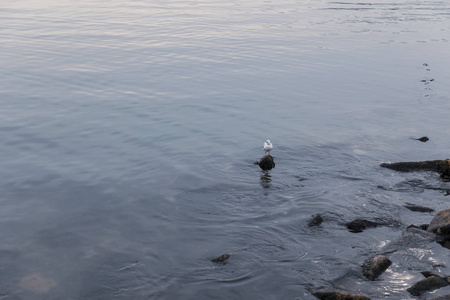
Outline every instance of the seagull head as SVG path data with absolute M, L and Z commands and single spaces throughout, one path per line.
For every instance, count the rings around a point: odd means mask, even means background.
M 270 140 L 265 141 L 268 143 L 266 144 L 270 144 L 271 143 Z

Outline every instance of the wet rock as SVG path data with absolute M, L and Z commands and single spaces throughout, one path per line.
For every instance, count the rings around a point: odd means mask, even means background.
M 409 203 L 406 203 L 406 205 L 404 207 L 412 211 L 419 212 L 432 212 L 435 210 L 427 207 L 426 207 L 413 204 Z
M 423 142 L 426 142 L 430 139 L 428 137 L 424 136 L 420 138 L 410 138 L 416 140 Z
M 430 271 L 424 271 L 420 273 L 426 278 L 433 276 L 436 276 L 444 279 L 448 281 L 449 279 L 450 281 L 450 277 L 445 275 Z
M 355 294 L 348 293 L 344 291 L 333 289 L 323 289 L 315 291 L 311 293 L 319 299 L 324 300 L 370 300 L 370 298 L 366 296 Z
M 275 167 L 275 163 L 273 158 L 271 155 L 267 155 L 260 159 L 259 165 L 262 170 L 269 170 Z
M 436 214 L 436 215 L 431 221 L 429 225 L 427 230 L 431 232 L 435 233 L 438 235 L 450 235 L 450 209 L 445 209 L 447 210 L 443 210 Z
M 415 235 L 420 238 L 428 241 L 429 242 L 438 241 L 438 240 L 437 236 L 433 233 L 426 230 L 428 225 L 422 225 L 418 226 L 414 225 L 409 225 L 403 235 L 404 236 L 411 235 L 411 234 Z
M 376 255 L 366 260 L 363 265 L 363 275 L 370 280 L 374 280 L 385 271 L 387 270 L 387 268 L 393 263 L 386 256 L 382 255 Z
M 19 281 L 18 285 L 22 288 L 38 294 L 42 294 L 46 293 L 55 286 L 56 286 L 56 282 L 54 280 L 50 279 L 39 273 L 33 273 L 26 276 Z
M 435 160 L 433 161 L 410 162 L 385 163 L 383 163 L 379 166 L 386 168 L 401 172 L 425 171 L 435 171 L 439 172 L 443 170 L 442 169 L 443 160 Z
M 320 214 L 317 214 L 313 216 L 308 222 L 308 226 L 311 227 L 315 226 L 319 226 L 324 220 Z
M 225 262 L 230 256 L 230 254 L 223 254 L 221 255 L 216 258 L 211 260 L 213 262 Z
M 418 282 L 406 290 L 412 295 L 415 296 L 419 296 L 426 292 L 432 291 L 449 285 L 449 284 L 448 280 L 447 280 L 441 276 L 439 276 L 431 275 L 425 279 Z
M 449 158 L 444 160 L 423 161 L 419 162 L 409 162 L 387 163 L 383 163 L 379 166 L 386 168 L 394 170 L 401 172 L 426 171 L 434 171 L 440 173 L 442 178 L 446 179 L 450 179 L 450 162 Z
M 416 225 L 412 224 L 407 227 L 406 231 L 413 231 L 413 229 L 417 229 L 425 231 L 428 229 L 429 224 Z
M 450 160 L 448 159 L 444 160 L 443 162 L 441 176 L 441 178 L 446 179 L 450 179 Z
M 348 223 L 346 223 L 346 225 L 350 232 L 357 233 L 361 232 L 367 228 L 374 228 L 378 226 L 380 224 L 375 222 L 374 222 L 363 219 L 356 219 Z

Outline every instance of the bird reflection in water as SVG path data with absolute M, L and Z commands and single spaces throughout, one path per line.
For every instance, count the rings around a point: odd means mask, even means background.
M 260 183 L 263 188 L 270 188 L 271 184 L 271 176 L 269 172 L 267 171 L 263 171 L 260 177 Z

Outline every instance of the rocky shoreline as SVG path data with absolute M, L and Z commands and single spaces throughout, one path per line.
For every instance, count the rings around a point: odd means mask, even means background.
M 405 233 L 426 236 L 429 242 L 437 242 L 442 246 L 450 249 L 450 209 L 440 211 L 436 214 L 429 224 L 411 225 L 406 229 Z M 416 162 L 404 162 L 388 164 L 386 163 L 381 164 L 382 167 L 402 172 L 427 171 L 438 172 L 443 180 L 450 180 L 450 159 L 440 160 Z M 425 270 L 420 273 L 426 278 L 415 283 L 405 290 L 413 297 L 422 297 L 427 295 L 427 293 L 450 285 L 450 276 Z M 390 267 L 393 262 L 384 254 L 377 254 L 365 260 L 361 266 L 361 272 L 369 281 L 374 281 Z M 310 293 L 320 300 L 366 300 L 371 298 L 361 294 L 355 294 L 344 290 L 328 288 L 319 288 L 321 289 L 310 290 Z M 366 229 L 381 226 L 401 226 L 400 222 L 393 220 L 374 221 L 362 219 L 356 219 L 345 224 L 349 232 L 358 233 L 362 232 Z M 432 213 L 433 209 L 427 207 L 419 206 L 410 203 L 406 203 L 405 207 L 411 211 Z M 308 227 L 319 226 L 323 221 L 323 217 L 318 214 L 313 216 L 308 223 Z M 435 300 L 450 299 L 450 294 L 434 298 L 424 298 L 428 300 Z
M 428 243 L 436 242 L 446 248 L 450 249 L 450 209 L 446 209 L 437 213 L 431 220 L 429 224 L 413 224 L 407 227 L 404 233 L 399 239 L 411 237 L 409 235 L 425 237 Z M 444 296 L 423 298 L 427 293 L 450 285 L 450 276 L 445 274 L 425 270 L 420 272 L 425 278 L 415 283 L 411 287 L 404 289 L 413 297 L 420 297 L 427 300 L 450 300 L 450 293 Z M 401 172 L 429 171 L 438 172 L 443 180 L 450 180 L 450 159 L 441 160 L 414 162 L 384 163 L 379 166 Z M 361 274 L 370 281 L 376 280 L 391 266 L 393 262 L 387 255 L 395 253 L 399 249 L 386 253 L 381 253 L 366 259 L 361 265 Z M 371 298 L 361 294 L 355 294 L 345 290 L 332 288 L 318 288 L 316 289 L 308 288 L 309 293 L 319 299 L 324 300 L 370 300 Z M 402 225 L 398 220 L 389 220 L 375 221 L 363 219 L 356 219 L 344 224 L 351 233 L 361 233 L 366 229 L 381 226 L 398 227 Z M 254 163 L 259 165 L 262 170 L 266 171 L 276 167 L 272 156 L 268 155 L 263 157 L 260 161 Z M 412 211 L 417 212 L 430 213 L 435 211 L 430 208 L 409 203 L 405 203 L 404 207 Z M 324 222 L 324 218 L 320 214 L 316 214 L 311 217 L 307 224 L 308 227 L 315 227 L 320 226 Z M 213 263 L 225 263 L 230 258 L 230 254 L 223 254 L 211 260 Z
M 440 211 L 436 214 L 429 224 L 415 225 L 410 225 L 405 231 L 414 234 L 420 234 L 428 236 L 430 242 L 437 242 L 442 246 L 450 249 L 450 209 Z M 414 162 L 384 163 L 379 166 L 402 172 L 427 171 L 439 172 L 441 178 L 445 180 L 450 180 L 450 159 L 441 160 Z M 415 283 L 406 289 L 412 297 L 421 297 L 427 293 L 450 285 L 450 276 L 425 270 L 420 273 L 426 278 Z M 378 254 L 365 260 L 362 265 L 362 273 L 368 280 L 372 281 L 376 279 L 391 266 L 392 262 L 385 254 Z M 344 290 L 328 289 L 319 289 L 315 290 L 311 290 L 311 294 L 322 300 L 365 300 L 370 298 L 364 295 L 350 293 Z M 359 233 L 368 228 L 372 228 L 380 226 L 396 226 L 396 221 L 390 221 L 378 222 L 362 219 L 356 219 L 345 224 L 349 231 L 355 233 Z M 433 209 L 407 203 L 406 208 L 412 211 L 425 212 L 433 212 Z M 435 298 L 425 298 L 428 300 L 433 300 L 450 299 L 450 294 Z M 309 221 L 309 226 L 317 224 L 318 214 Z
M 430 242 L 436 242 L 445 247 L 450 249 L 450 209 L 445 209 L 436 214 L 429 224 L 417 225 L 411 225 L 406 230 L 407 233 L 426 235 Z M 415 283 L 406 289 L 412 296 L 417 297 L 425 295 L 427 293 L 450 285 L 450 276 L 425 270 L 420 273 L 426 278 Z M 375 280 L 390 267 L 393 262 L 385 254 L 378 254 L 367 259 L 362 263 L 361 272 L 368 280 L 373 281 Z M 311 294 L 322 300 L 366 300 L 371 298 L 364 295 L 358 294 L 354 294 L 344 290 L 321 288 L 322 289 L 310 290 Z M 378 223 L 362 219 L 358 219 L 346 224 L 349 230 L 356 233 L 361 232 L 366 228 L 375 227 L 381 225 Z M 450 294 L 435 298 L 425 298 L 428 300 L 450 299 Z M 312 217 L 309 223 L 315 226 L 318 215 Z M 381 224 L 387 226 L 390 224 Z

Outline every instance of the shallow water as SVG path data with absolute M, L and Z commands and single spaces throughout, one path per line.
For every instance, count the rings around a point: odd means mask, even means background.
M 445 1 L 248 1 L 244 3 L 233 1 L 52 1 L 38 2 L 26 0 L 0 3 L 0 100 L 1 212 L 0 281 L 3 299 L 314 299 L 308 288 L 337 287 L 379 299 L 409 299 L 406 288 L 421 278 L 420 271 L 431 270 L 448 273 L 448 250 L 434 243 L 411 241 L 401 237 L 407 225 L 428 223 L 434 214 L 412 212 L 403 207 L 407 202 L 439 210 L 448 208 L 448 199 L 443 195 L 450 186 L 432 173 L 401 174 L 378 167 L 381 162 L 447 159 L 450 146 L 450 84 L 450 5 Z M 394 249 L 392 267 L 376 282 L 367 282 L 360 272 L 360 264 L 369 256 Z M 374 228 L 358 234 L 348 232 L 343 224 L 357 218 L 400 221 L 398 226 Z M 260 147 L 267 138 L 273 142 L 276 168 L 266 173 L 253 164 L 264 154 Z M 36 290 L 19 284 L 28 274 L 40 274 L 55 284 Z M 308 219 L 319 212 L 326 221 L 318 228 L 307 228 Z M 225 252 L 232 255 L 226 264 L 214 264 L 210 260 Z M 426 135 L 431 139 L 426 144 L 409 138 Z M 449 293 L 448 288 L 436 291 L 434 295 Z

